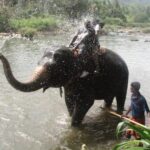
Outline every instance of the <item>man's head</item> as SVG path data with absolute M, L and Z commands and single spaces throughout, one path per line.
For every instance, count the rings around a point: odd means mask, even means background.
M 94 26 L 98 25 L 102 28 L 103 28 L 105 24 L 102 20 L 98 19 L 94 19 L 92 22 L 92 23 Z
M 135 81 L 137 82 L 132 82 L 131 85 L 131 92 L 134 93 L 138 93 L 140 89 L 140 85 L 141 86 L 139 82 Z
M 87 20 L 86 22 L 85 20 L 84 26 L 85 24 L 85 28 L 87 28 L 87 29 L 91 27 L 91 21 Z
M 94 19 L 92 22 L 92 23 L 94 26 L 98 24 L 100 24 L 100 20 L 98 19 Z

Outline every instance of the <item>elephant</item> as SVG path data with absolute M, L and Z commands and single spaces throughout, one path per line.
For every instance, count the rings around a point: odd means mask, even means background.
M 65 47 L 61 47 L 53 52 L 53 53 L 49 51 L 45 52 L 38 64 L 30 80 L 26 82 L 21 82 L 16 79 L 13 74 L 11 70 L 10 64 L 4 55 L 0 54 L 0 59 L 3 65 L 5 75 L 9 83 L 16 89 L 25 92 L 32 92 L 43 88 L 43 91 L 50 87 L 54 87 L 58 88 L 63 87 L 64 89 L 64 95 L 65 101 L 69 114 L 71 118 L 71 126 L 79 126 L 82 122 L 86 114 L 90 108 L 94 103 L 95 100 L 104 100 L 106 107 L 110 108 L 112 104 L 114 98 L 116 98 L 117 104 L 117 112 L 121 113 L 124 109 L 124 106 L 126 97 L 128 82 L 128 68 L 125 62 L 118 54 L 111 50 L 107 49 L 104 54 L 98 55 L 99 65 L 100 70 L 96 75 L 90 71 L 95 67 L 91 60 L 86 67 L 89 68 L 89 74 L 83 77 L 80 76 L 84 69 L 82 64 L 82 60 L 77 57 L 75 57 L 73 53 L 69 48 Z

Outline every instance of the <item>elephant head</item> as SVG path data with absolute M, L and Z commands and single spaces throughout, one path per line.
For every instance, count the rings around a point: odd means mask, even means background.
M 25 92 L 30 92 L 35 91 L 42 88 L 44 90 L 50 87 L 60 87 L 65 85 L 68 81 L 70 79 L 79 71 L 79 65 L 76 65 L 77 61 L 72 52 L 69 48 L 64 47 L 57 50 L 52 54 L 51 52 L 46 52 L 41 59 L 31 78 L 29 81 L 23 83 L 17 80 L 14 76 L 11 70 L 11 68 L 7 59 L 1 54 L 0 53 L 0 58 L 3 64 L 4 72 L 6 77 L 8 81 L 15 89 Z

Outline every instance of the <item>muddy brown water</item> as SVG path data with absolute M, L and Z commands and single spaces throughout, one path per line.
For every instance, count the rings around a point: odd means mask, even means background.
M 111 150 L 114 145 L 118 142 L 115 136 L 115 130 L 118 120 L 114 117 L 104 112 L 100 109 L 101 101 L 96 101 L 94 105 L 87 114 L 82 125 L 79 129 L 73 128 L 70 125 L 70 119 L 65 104 L 64 99 L 60 97 L 58 88 L 49 88 L 44 94 L 41 90 L 31 93 L 24 93 L 16 90 L 11 87 L 6 80 L 1 63 L 0 64 L 0 150 L 80 150 L 82 144 L 84 143 L 92 150 Z M 62 34 L 48 35 L 42 35 L 36 38 L 32 41 L 16 37 L 0 37 L 0 51 L 8 58 L 15 76 L 17 78 L 21 81 L 24 81 L 28 79 L 45 49 L 55 50 L 61 45 L 65 45 L 68 43 L 70 34 Z M 129 83 L 132 81 L 140 81 L 142 85 L 141 92 L 146 98 L 150 106 L 150 96 L 149 92 L 150 80 L 150 70 L 149 66 L 150 62 L 150 42 L 145 42 L 145 40 L 149 40 L 150 36 L 137 34 L 138 35 L 115 35 L 103 36 L 100 39 L 101 45 L 117 52 L 126 62 L 128 66 L 130 74 L 129 79 Z M 130 91 L 128 87 L 128 91 L 126 103 L 126 108 L 130 104 Z M 139 41 L 132 41 L 132 37 L 136 37 Z

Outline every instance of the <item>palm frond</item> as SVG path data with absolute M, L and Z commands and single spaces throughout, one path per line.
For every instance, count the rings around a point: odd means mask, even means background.
M 123 122 L 120 122 L 117 127 L 116 132 L 116 136 L 118 137 L 120 133 L 121 133 L 125 130 L 124 129 L 128 127 L 132 129 L 140 135 L 141 139 L 142 140 L 129 140 L 118 144 L 112 149 L 115 150 L 150 150 L 150 128 L 146 126 L 142 125 L 143 126 L 138 126 L 138 125 L 133 123 L 128 120 L 123 120 Z

